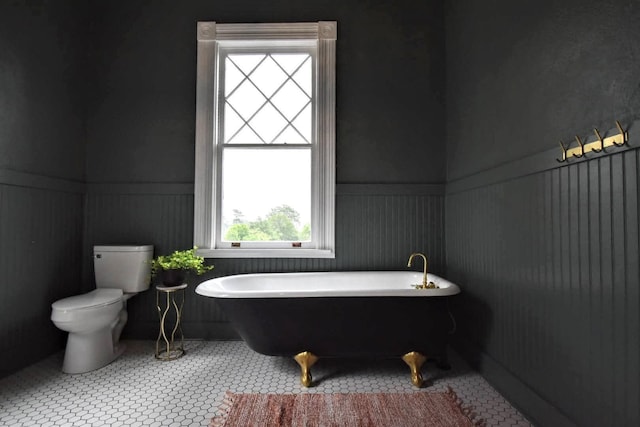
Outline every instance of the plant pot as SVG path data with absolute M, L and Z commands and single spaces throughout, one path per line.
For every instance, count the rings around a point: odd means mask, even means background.
M 186 276 L 187 271 L 182 269 L 172 269 L 168 270 L 161 270 L 161 280 L 164 286 L 170 287 L 173 286 L 178 286 L 183 284 Z

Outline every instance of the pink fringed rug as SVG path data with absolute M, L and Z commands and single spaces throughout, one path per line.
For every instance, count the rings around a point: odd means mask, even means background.
M 449 427 L 484 426 L 483 422 L 477 419 L 471 408 L 465 407 L 452 389 L 445 392 L 326 394 L 238 394 L 227 392 L 219 413 L 211 421 L 210 427 L 301 426 L 310 427 L 416 427 L 420 426 Z

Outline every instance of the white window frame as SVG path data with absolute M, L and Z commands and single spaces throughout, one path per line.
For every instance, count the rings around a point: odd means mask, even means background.
M 314 23 L 248 24 L 218 24 L 214 22 L 197 22 L 197 57 L 196 130 L 194 196 L 194 245 L 198 247 L 198 255 L 210 258 L 335 258 L 335 50 L 337 35 L 337 23 L 333 21 L 322 21 Z M 312 146 L 312 192 L 312 242 L 300 247 L 293 242 L 254 245 L 246 244 L 222 246 L 218 234 L 220 212 L 218 198 L 220 187 L 218 169 L 220 115 L 218 111 L 219 93 L 217 77 L 219 73 L 219 52 L 221 48 L 246 45 L 270 46 L 291 46 L 315 44 L 316 53 L 314 74 L 316 78 L 315 140 Z

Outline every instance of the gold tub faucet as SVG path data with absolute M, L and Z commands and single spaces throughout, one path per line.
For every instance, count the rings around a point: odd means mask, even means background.
M 427 283 L 427 275 L 428 263 L 427 258 L 424 254 L 420 253 L 412 253 L 409 258 L 407 265 L 407 267 L 411 267 L 414 257 L 418 256 L 423 258 L 424 268 L 422 284 L 420 285 L 415 285 L 417 289 L 435 288 L 436 286 L 433 282 Z

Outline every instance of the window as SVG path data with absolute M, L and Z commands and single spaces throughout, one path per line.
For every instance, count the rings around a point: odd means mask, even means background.
M 336 22 L 271 24 L 217 24 L 213 22 L 198 22 L 195 195 L 194 204 L 194 242 L 201 255 L 208 257 L 303 257 L 334 258 L 335 141 L 335 50 L 337 27 Z

